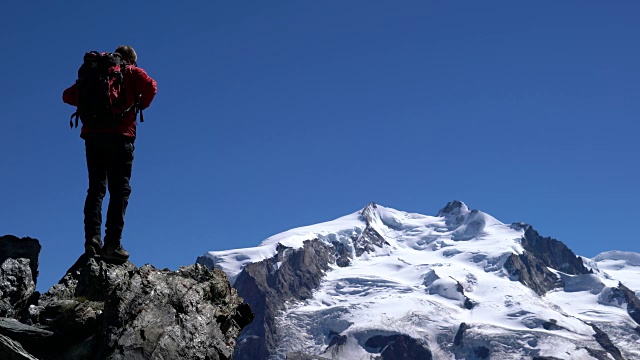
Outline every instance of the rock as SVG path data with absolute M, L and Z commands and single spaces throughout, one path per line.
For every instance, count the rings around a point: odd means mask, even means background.
M 29 237 L 19 238 L 12 235 L 7 235 L 3 236 L 0 236 L 0 263 L 2 263 L 9 258 L 17 259 L 22 258 L 29 260 L 29 265 L 33 280 L 37 279 L 38 273 L 38 260 L 41 246 L 38 240 Z
M 381 360 L 411 360 L 413 359 L 432 360 L 432 353 L 426 344 L 423 344 L 419 341 L 406 335 L 398 334 L 388 336 L 378 335 L 371 337 L 365 342 L 365 346 L 378 350 L 374 352 L 380 352 L 380 356 Z
M 0 334 L 8 337 L 15 341 L 19 342 L 26 350 L 35 355 L 39 355 L 40 349 L 45 348 L 55 347 L 60 338 L 56 336 L 53 332 L 39 327 L 31 326 L 21 323 L 14 319 L 6 318 L 0 318 Z
M 520 282 L 534 291 L 539 295 L 543 295 L 547 292 L 555 288 L 560 280 L 556 275 L 547 268 L 542 261 L 535 257 L 532 253 L 525 251 L 522 255 L 511 254 L 507 259 L 504 265 L 512 280 Z
M 0 317 L 9 317 L 16 318 L 21 316 L 26 310 L 35 291 L 38 272 L 38 258 L 41 247 L 37 239 L 25 238 L 21 239 L 11 235 L 8 235 L 0 237 Z
M 597 326 L 595 324 L 591 324 L 591 326 L 595 332 L 594 337 L 598 343 L 602 346 L 602 348 L 606 351 L 616 360 L 624 360 L 624 359 L 619 349 L 613 344 L 608 335 Z
M 177 271 L 159 270 L 148 264 L 139 268 L 128 262 L 121 265 L 106 264 L 98 259 L 82 255 L 59 282 L 42 295 L 37 305 L 30 308 L 32 319 L 52 332 L 60 339 L 57 346 L 41 351 L 41 359 L 49 360 L 85 358 L 98 359 L 230 359 L 240 331 L 252 321 L 253 315 L 250 309 L 231 287 L 225 274 L 218 269 L 210 270 L 201 265 L 182 267 Z
M 633 291 L 628 288 L 621 283 L 620 282 L 618 287 L 612 289 L 611 298 L 615 298 L 619 299 L 621 303 L 623 302 L 627 304 L 626 308 L 629 315 L 637 324 L 640 324 L 640 300 Z
M 575 275 L 589 274 L 591 271 L 585 267 L 582 260 L 562 242 L 548 237 L 542 237 L 532 226 L 524 224 L 515 224 L 511 227 L 518 227 L 526 229 L 524 233 L 521 243 L 524 249 L 535 257 L 546 266 L 563 272 L 568 274 Z
M 26 351 L 24 349 L 19 342 L 15 341 L 8 337 L 0 334 L 0 359 L 7 360 L 39 360 L 30 354 Z
M 318 287 L 323 276 L 329 268 L 329 264 L 335 263 L 335 248 L 317 240 L 305 241 L 303 248 L 299 249 L 294 249 L 279 245 L 277 249 L 278 253 L 274 257 L 256 263 L 248 264 L 239 275 L 234 285 L 238 292 L 251 307 L 255 315 L 255 321 L 245 329 L 238 340 L 234 355 L 234 360 L 244 360 L 267 359 L 275 350 L 276 327 L 274 323 L 276 314 L 288 300 L 303 300 L 312 296 L 312 291 Z
M 454 339 L 454 346 L 462 346 L 463 344 L 464 333 L 471 327 L 464 322 L 462 322 L 459 327 Z

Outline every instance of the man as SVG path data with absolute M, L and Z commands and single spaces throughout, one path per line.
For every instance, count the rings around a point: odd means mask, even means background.
M 120 55 L 125 64 L 122 81 L 124 91 L 122 109 L 134 109 L 124 113 L 118 123 L 110 127 L 96 129 L 87 127 L 83 124 L 80 137 L 85 140 L 86 155 L 89 183 L 84 209 L 85 252 L 91 256 L 100 254 L 104 260 L 114 263 L 125 263 L 130 255 L 121 245 L 125 214 L 131 189 L 130 185 L 136 129 L 136 109 L 143 110 L 150 105 L 157 91 L 157 83 L 141 68 L 137 67 L 137 54 L 132 47 L 123 45 L 116 49 L 115 53 Z M 77 83 L 63 91 L 63 102 L 74 106 L 78 106 L 78 91 Z M 101 240 L 102 202 L 108 188 L 110 196 L 108 207 L 105 231 L 104 247 Z

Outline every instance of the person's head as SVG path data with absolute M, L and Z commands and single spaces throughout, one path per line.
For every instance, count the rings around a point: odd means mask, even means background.
M 120 54 L 123 60 L 124 60 L 130 64 L 136 65 L 137 61 L 137 55 L 135 51 L 131 46 L 125 45 L 120 45 L 115 51 L 115 53 Z

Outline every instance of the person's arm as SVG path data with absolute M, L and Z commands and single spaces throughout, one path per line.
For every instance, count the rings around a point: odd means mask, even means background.
M 139 109 L 142 110 L 146 109 L 150 105 L 154 98 L 157 92 L 157 83 L 147 74 L 145 70 L 135 67 L 135 73 L 137 74 L 136 81 L 136 91 L 140 94 L 140 98 Z
M 77 106 L 78 104 L 78 96 L 77 85 L 74 83 L 72 86 L 64 90 L 63 95 L 63 101 L 68 104 L 73 106 Z

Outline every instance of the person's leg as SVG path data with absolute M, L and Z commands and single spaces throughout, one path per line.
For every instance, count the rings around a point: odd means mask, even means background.
M 110 198 L 108 208 L 105 235 L 105 250 L 102 255 L 111 260 L 115 260 L 126 261 L 129 255 L 121 246 L 121 240 L 124 224 L 124 220 L 129 198 L 131 192 L 130 181 L 132 169 L 134 146 L 132 141 L 126 139 L 121 137 L 114 137 L 111 142 L 108 169 L 107 168 L 108 187 Z
M 106 166 L 106 154 L 104 146 L 100 138 L 95 137 L 90 137 L 85 141 L 86 157 L 89 183 L 84 208 L 85 252 L 92 256 L 100 253 L 101 246 L 102 203 L 106 192 L 107 171 Z

